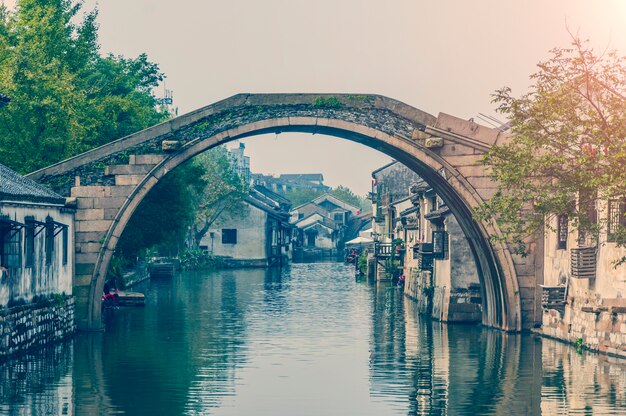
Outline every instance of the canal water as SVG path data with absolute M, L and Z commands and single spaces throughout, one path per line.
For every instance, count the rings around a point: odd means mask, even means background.
M 576 350 L 564 344 L 530 335 L 509 335 L 475 326 L 449 326 L 419 318 L 414 303 L 403 297 L 397 288 L 355 281 L 353 268 L 339 263 L 294 264 L 282 270 L 235 270 L 183 273 L 173 279 L 151 280 L 136 289 L 146 293 L 146 307 L 119 309 L 106 316 L 106 334 L 80 334 L 70 341 L 0 365 L 0 414 L 15 415 L 359 415 L 552 415 L 567 414 L 596 415 L 626 415 L 626 364 L 608 357 Z

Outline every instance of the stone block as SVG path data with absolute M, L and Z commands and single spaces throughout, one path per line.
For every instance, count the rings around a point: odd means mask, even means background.
M 429 149 L 441 148 L 444 144 L 444 139 L 440 137 L 428 137 L 430 138 L 426 138 L 424 142 L 424 146 Z
M 107 198 L 96 198 L 94 201 L 94 208 L 106 209 L 111 208 L 119 209 L 126 201 L 128 199 L 125 197 L 111 197 Z M 103 213 L 104 215 L 104 210 Z
M 92 275 L 95 269 L 95 263 L 78 263 L 78 261 L 75 265 L 75 272 L 76 276 L 85 275 Z
M 179 149 L 181 145 L 182 144 L 178 141 L 174 140 L 163 140 L 161 143 L 161 150 L 165 152 L 173 152 Z
M 135 164 L 155 165 L 161 162 L 165 157 L 165 155 L 155 154 L 146 154 L 142 155 L 131 155 L 128 163 Z
M 75 234 L 75 243 L 96 242 L 101 243 L 99 242 L 104 241 L 105 232 L 82 231 L 82 232 L 77 230 Z
M 83 243 L 77 244 L 77 248 L 81 249 L 80 250 L 76 252 L 85 253 L 99 253 L 102 247 L 102 245 L 98 242 L 86 242 L 88 243 Z
M 136 185 L 143 181 L 145 177 L 145 175 L 116 175 L 115 178 L 115 184 L 116 186 L 120 185 L 125 186 L 132 185 Z
M 146 175 L 155 165 L 139 164 L 129 164 L 127 165 L 117 165 L 107 166 L 105 169 L 105 175 Z
M 477 154 L 468 155 L 456 156 L 452 155 L 446 157 L 446 162 L 450 163 L 454 167 L 458 169 L 461 167 L 483 167 L 477 163 L 482 159 L 482 156 Z
M 110 194 L 111 192 L 111 197 L 128 197 L 133 191 L 133 190 L 137 187 L 133 185 L 121 185 L 117 186 L 111 187 Z
M 104 219 L 104 209 L 78 209 L 75 214 L 75 220 L 79 221 L 88 220 L 99 220 Z
M 86 264 L 91 263 L 95 264 L 97 262 L 99 254 L 98 252 L 81 252 L 75 254 L 75 262 L 78 264 Z
M 492 180 L 486 176 L 473 176 L 467 177 L 466 178 L 469 182 L 474 188 L 479 188 L 483 189 L 490 188 L 497 188 L 497 183 Z M 462 168 L 461 170 L 469 169 L 467 168 Z M 460 172 L 464 175 L 466 173 Z
M 113 222 L 109 220 L 85 220 L 83 221 L 76 221 L 75 226 L 77 232 L 88 232 L 107 231 Z
M 108 209 L 104 209 L 104 219 L 107 220 L 114 220 L 116 217 L 119 211 L 119 209 L 115 208 L 106 208 Z
M 77 208 L 80 209 L 90 209 L 94 208 L 94 198 L 90 197 L 79 197 L 81 198 L 77 198 Z
M 90 274 L 84 274 L 80 275 L 76 275 L 74 278 L 74 285 L 79 286 L 88 286 L 92 283 L 91 282 L 93 276 Z
M 108 187 L 104 186 L 82 186 L 78 187 L 71 187 L 71 197 L 105 197 L 110 195 L 108 192 Z

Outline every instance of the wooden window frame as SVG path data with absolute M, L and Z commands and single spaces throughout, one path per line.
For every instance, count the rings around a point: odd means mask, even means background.
M 222 229 L 222 244 L 237 244 L 238 240 L 237 235 L 237 229 Z
M 620 242 L 617 232 L 620 228 L 626 228 L 626 198 L 620 198 L 618 199 L 609 199 L 607 206 L 607 242 Z
M 557 231 L 556 235 L 557 239 L 557 250 L 567 250 L 567 242 L 569 235 L 569 218 L 567 214 L 561 214 L 557 216 Z

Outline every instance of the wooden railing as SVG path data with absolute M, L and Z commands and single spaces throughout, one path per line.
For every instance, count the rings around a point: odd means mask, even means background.
M 545 309 L 555 309 L 563 312 L 566 301 L 565 297 L 566 295 L 566 286 L 562 285 L 563 286 L 542 286 L 542 307 Z
M 571 249 L 571 274 L 572 278 L 580 278 L 595 279 L 596 273 L 596 247 L 579 247 Z

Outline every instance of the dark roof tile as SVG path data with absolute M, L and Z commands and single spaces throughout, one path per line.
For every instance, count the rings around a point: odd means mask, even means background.
M 1 164 L 0 165 L 0 201 L 32 202 L 41 203 L 64 204 L 65 198 L 42 185 L 37 183 L 30 179 L 24 177 L 18 173 Z

